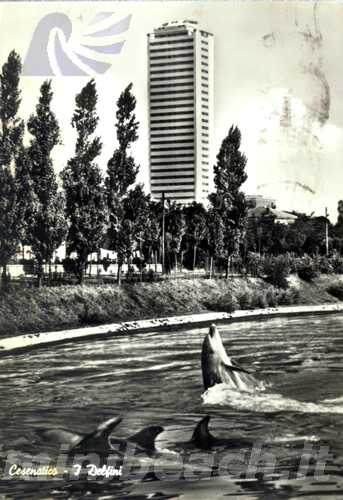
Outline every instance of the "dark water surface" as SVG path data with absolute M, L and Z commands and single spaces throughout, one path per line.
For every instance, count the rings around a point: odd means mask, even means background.
M 62 427 L 82 433 L 91 432 L 102 420 L 122 414 L 123 420 L 114 433 L 119 436 L 129 436 L 146 426 L 161 424 L 165 429 L 156 442 L 162 451 L 158 461 L 161 473 L 143 480 L 134 476 L 119 479 L 34 481 L 3 479 L 0 483 L 0 494 L 5 498 L 117 498 L 142 499 L 187 498 L 191 499 L 234 498 L 252 499 L 305 498 L 343 498 L 343 432 L 342 427 L 343 405 L 343 315 L 327 315 L 237 323 L 219 327 L 228 354 L 245 366 L 255 370 L 258 376 L 267 386 L 264 392 L 241 393 L 218 385 L 203 396 L 200 356 L 202 341 L 207 329 L 155 333 L 127 334 L 104 341 L 92 341 L 48 348 L 0 359 L 0 441 L 3 457 L 10 450 L 30 455 L 41 453 L 56 457 L 59 447 L 39 441 L 36 432 L 37 428 Z M 189 448 L 181 463 L 178 453 L 184 449 L 180 443 L 190 440 L 195 426 L 204 415 L 211 415 L 210 429 L 215 436 L 229 438 L 237 437 L 248 438 L 255 446 L 242 445 L 232 450 L 224 445 L 208 451 Z M 143 456 L 137 466 L 156 470 L 156 460 Z

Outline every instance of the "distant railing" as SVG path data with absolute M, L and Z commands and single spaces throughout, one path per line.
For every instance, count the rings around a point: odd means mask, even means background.
M 211 279 L 225 279 L 227 275 L 223 272 L 211 272 L 197 271 L 174 272 L 163 274 L 160 272 L 151 271 L 142 273 L 138 272 L 122 273 L 120 280 L 123 283 L 158 282 L 178 280 Z M 78 277 L 74 274 L 62 272 L 52 272 L 51 274 L 44 273 L 42 279 L 42 285 L 53 287 L 67 285 L 78 285 Z M 97 275 L 85 275 L 83 279 L 83 283 L 89 285 L 118 285 L 118 277 L 112 274 L 101 274 Z M 11 277 L 11 284 L 19 286 L 33 287 L 37 285 L 37 276 L 30 273 L 24 275 Z M 240 273 L 229 273 L 229 278 L 245 276 Z

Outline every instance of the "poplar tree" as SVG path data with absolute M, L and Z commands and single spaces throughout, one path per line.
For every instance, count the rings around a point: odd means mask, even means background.
M 136 116 L 134 112 L 136 107 L 136 97 L 131 93 L 132 83 L 130 83 L 121 94 L 117 102 L 116 120 L 116 134 L 119 146 L 114 152 L 108 163 L 106 185 L 108 193 L 121 197 L 125 195 L 132 184 L 134 184 L 139 168 L 135 163 L 134 159 L 130 154 L 130 150 L 132 143 L 138 139 L 138 128 L 139 124 L 136 120 Z
M 43 263 L 49 263 L 49 268 L 54 251 L 60 246 L 66 234 L 66 223 L 64 215 L 64 199 L 62 193 L 58 189 L 58 185 L 51 155 L 53 148 L 60 143 L 60 129 L 55 115 L 50 108 L 53 95 L 51 88 L 51 81 L 45 81 L 40 88 L 40 95 L 35 114 L 30 116 L 27 126 L 30 133 L 33 137 L 28 151 L 31 165 L 30 173 L 36 198 L 36 209 L 32 223 L 28 225 L 27 240 L 38 263 L 38 286 L 40 286 L 43 272 Z
M 0 266 L 2 266 L 2 283 L 6 283 L 7 273 L 7 267 L 10 260 L 16 253 L 25 229 L 25 223 L 24 212 L 25 202 L 30 190 L 20 191 L 20 175 L 26 169 L 19 169 L 17 176 L 16 160 L 20 159 L 23 149 L 22 142 L 24 127 L 23 121 L 17 115 L 21 100 L 19 86 L 21 67 L 21 61 L 19 55 L 13 50 L 2 68 L 0 76 Z M 29 181 L 25 173 L 24 178 Z
M 246 181 L 247 177 L 245 170 L 247 159 L 245 155 L 240 151 L 241 141 L 241 133 L 238 127 L 231 126 L 227 136 L 224 138 L 217 156 L 217 162 L 214 168 L 214 181 L 216 192 L 210 195 L 210 200 L 214 209 L 219 213 L 223 221 L 224 233 L 224 244 L 227 264 L 226 269 L 226 276 L 228 276 L 231 255 L 238 255 L 240 244 L 244 238 L 247 215 L 247 207 L 244 194 L 241 190 L 242 184 Z
M 92 253 L 98 251 L 103 240 L 107 224 L 107 212 L 101 173 L 95 160 L 101 151 L 102 145 L 99 137 L 94 135 L 99 119 L 97 115 L 96 108 L 98 97 L 95 82 L 92 78 L 75 98 L 76 106 L 71 122 L 77 133 L 75 152 L 74 156 L 70 159 L 62 174 L 63 181 L 66 197 L 66 212 L 69 224 L 68 237 L 68 253 L 75 252 L 77 257 L 76 261 L 80 283 L 82 283 L 84 274 L 87 264 L 88 256 Z
M 117 102 L 116 121 L 115 127 L 118 145 L 107 165 L 107 175 L 105 183 L 106 189 L 106 196 L 109 215 L 108 241 L 110 249 L 117 253 L 118 278 L 118 283 L 120 284 L 121 269 L 125 260 L 130 261 L 133 249 L 135 234 L 135 225 L 127 212 L 128 204 L 126 200 L 129 195 L 129 189 L 134 183 L 139 169 L 130 153 L 131 146 L 138 138 L 138 123 L 135 116 L 136 99 L 131 91 L 133 84 L 129 84 L 121 94 Z

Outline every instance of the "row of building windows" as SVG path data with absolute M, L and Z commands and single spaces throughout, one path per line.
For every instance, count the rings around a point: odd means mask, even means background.
M 193 190 L 189 188 L 190 189 L 176 189 L 172 191 L 178 193 L 186 193 L 193 192 Z M 160 189 L 152 188 L 152 193 L 160 193 L 163 191 Z M 172 184 L 173 186 L 177 186 L 176 184 Z M 190 199 L 193 196 L 189 196 Z M 194 186 L 192 183 L 191 186 Z M 173 197 L 175 197 L 174 195 Z
M 176 61 L 176 60 L 172 62 L 171 61 L 163 63 L 161 62 L 154 63 L 150 63 L 150 68 L 156 67 L 167 66 L 170 68 L 171 65 L 175 65 L 176 66 L 180 64 L 192 64 L 194 63 L 194 59 L 193 58 L 191 59 Z
M 176 73 L 180 73 L 190 71 L 193 73 L 194 72 L 194 68 L 195 67 L 191 66 L 188 68 L 178 68 L 174 70 L 167 69 L 155 70 L 151 70 L 151 74 L 155 74 L 160 73 L 164 75 L 165 73 L 169 73 L 171 72 L 172 74 Z
M 193 165 L 193 161 L 187 160 L 178 160 L 180 159 L 173 160 L 171 156 L 171 161 L 170 159 L 169 163 L 172 167 L 174 165 L 183 165 L 189 163 L 187 164 Z M 165 162 L 157 161 L 156 162 L 157 158 L 153 158 L 155 159 L 151 159 L 151 163 L 155 166 L 166 166 L 168 163 L 169 162 Z
M 165 124 L 164 122 L 161 124 L 156 124 L 155 122 L 151 122 L 151 130 L 154 132 L 171 132 L 175 130 L 176 135 L 177 134 L 179 129 L 180 131 L 185 130 L 185 129 L 193 131 L 194 126 L 194 122 L 192 118 L 190 117 L 191 122 L 184 124 L 185 123 L 179 124 L 179 118 L 175 116 L 175 119 L 170 122 L 172 125 Z
M 188 125 L 176 125 L 171 127 L 171 126 L 164 127 L 160 126 L 151 127 L 152 131 L 152 132 L 157 131 L 158 133 L 161 132 L 166 132 L 166 135 L 169 135 L 169 133 L 174 133 L 178 136 L 179 131 L 186 130 L 184 129 L 190 130 L 192 133 L 194 129 L 194 126 L 190 124 Z
M 153 75 L 159 74 L 164 75 L 167 73 L 173 73 L 171 74 L 178 73 L 184 73 L 187 71 L 191 71 L 193 74 L 194 68 L 192 65 L 190 65 L 183 68 L 179 68 L 171 69 L 168 67 L 169 68 L 152 69 L 150 70 L 150 74 Z
M 165 194 L 171 194 L 171 192 L 190 192 L 194 191 L 195 187 L 195 182 L 189 182 L 183 181 L 185 182 L 170 183 L 169 185 L 161 183 L 151 184 L 151 192 L 158 192 L 165 191 Z
M 184 106 L 180 105 L 176 107 L 179 108 L 187 108 L 178 111 L 175 107 L 175 110 L 171 113 L 172 112 L 163 113 L 164 109 L 161 111 L 155 110 L 150 112 L 151 116 L 166 117 L 174 116 L 176 117 L 179 115 L 192 115 L 194 114 L 194 110 L 192 106 L 188 105 Z
M 186 30 L 182 30 L 184 31 L 175 31 L 171 33 L 161 33 L 155 34 L 155 40 L 159 38 L 165 38 L 178 37 L 182 36 L 184 37 L 191 38 L 191 37 Z
M 194 175 L 191 173 L 194 173 L 194 167 L 190 167 L 190 168 L 186 166 L 186 167 L 175 168 L 167 166 L 167 168 L 165 169 L 152 169 L 151 173 L 153 174 L 166 173 L 181 173 L 185 172 L 185 173 L 189 172 L 190 173 L 186 175 Z
M 194 103 L 194 93 L 193 89 L 180 89 L 172 93 L 166 92 L 160 96 L 150 95 L 150 102 L 153 107 L 158 107 L 158 104 L 163 102 L 164 103 L 168 101 L 171 103 L 178 101 L 190 101 L 190 103 Z M 179 104 L 176 105 L 179 106 Z
M 157 111 L 156 113 L 156 109 L 160 109 L 163 111 L 167 109 L 181 109 L 185 108 L 189 110 L 193 109 L 194 104 L 192 99 L 191 101 L 183 103 L 167 105 L 159 105 L 158 103 L 155 105 L 151 105 L 152 110 L 152 114 L 161 114 Z
M 176 80 L 179 81 L 186 80 L 190 82 L 194 82 L 194 77 L 193 73 L 189 75 L 173 75 L 173 73 L 169 76 L 164 76 L 152 77 L 151 76 L 150 81 L 155 82 L 160 82 L 171 81 L 176 83 L 174 84 L 177 84 Z
M 188 59 L 193 60 L 194 56 L 193 50 L 192 52 L 188 52 L 183 54 L 175 54 L 177 53 L 172 54 L 168 54 L 154 55 L 150 55 L 150 64 L 152 65 L 156 64 L 152 61 L 157 61 L 155 60 L 161 61 L 177 59 L 183 60 L 184 59 Z
M 185 182 L 170 182 L 168 183 L 168 187 L 173 186 L 180 186 L 185 187 L 189 186 L 189 188 L 193 188 L 194 186 L 194 182 L 189 182 L 183 181 Z M 166 184 L 162 182 L 159 182 L 155 184 L 154 182 L 153 186 L 154 188 L 159 186 L 161 187 L 165 187 Z M 189 189 L 186 190 L 189 191 Z
M 166 139 L 170 139 L 171 140 L 177 137 L 187 136 L 189 137 L 193 137 L 194 135 L 194 129 L 189 128 L 187 131 L 183 129 L 179 130 L 179 129 L 174 131 L 174 129 L 169 130 L 163 129 L 161 135 L 160 133 L 156 134 L 151 134 L 151 139 L 162 139 L 162 140 Z
M 157 147 L 153 146 L 151 149 L 151 153 L 160 152 L 166 151 L 164 152 L 181 151 L 192 151 L 192 149 L 193 143 L 189 143 L 189 145 L 187 146 L 180 146 L 180 147 L 175 144 L 175 147 L 171 147 L 171 145 L 166 145 L 166 147 Z
M 174 153 L 162 155 L 158 154 L 153 156 L 154 160 L 163 160 L 161 159 L 167 160 L 176 158 L 178 159 L 182 158 L 186 158 L 190 159 L 190 158 L 194 159 L 194 153 L 193 151 L 189 153 L 179 152 L 181 153 Z
M 158 180 L 164 180 L 168 181 L 168 179 L 185 179 L 190 180 L 193 178 L 194 180 L 194 173 L 193 174 L 189 174 L 171 175 L 165 176 L 156 175 L 158 176 L 153 175 L 152 174 L 151 179 L 155 181 Z
M 165 83 L 160 84 L 156 84 L 150 85 L 150 89 L 152 94 L 156 94 L 156 93 L 155 89 L 159 90 L 159 89 L 163 90 L 166 89 L 171 88 L 175 89 L 175 87 L 190 87 L 194 88 L 193 82 L 194 84 L 194 80 L 193 78 L 192 82 L 182 82 L 175 84 L 176 83 L 171 84 Z M 177 90 L 174 91 L 177 92 Z M 172 84 L 172 88 L 171 86 Z
M 168 140 L 164 138 L 165 139 L 155 140 L 151 140 L 151 144 L 160 145 L 180 144 L 190 144 L 190 145 L 194 144 L 194 140 L 193 138 L 185 139 L 180 139 L 174 140 L 176 139 L 171 138 Z M 156 150 L 156 148 L 153 149 Z
M 181 91 L 182 95 L 176 95 L 168 97 L 163 98 L 159 97 L 153 98 L 153 96 L 151 96 L 150 100 L 152 109 L 153 108 L 159 107 L 163 108 L 167 107 L 164 104 L 160 106 L 160 103 L 170 102 L 171 103 L 179 101 L 188 101 L 190 105 L 193 101 L 193 99 L 194 93 L 192 89 L 191 91 Z M 180 94 L 180 91 L 177 93 Z M 169 94 L 164 94 L 167 95 Z
M 191 113 L 177 113 L 181 115 L 180 116 L 179 118 L 174 118 L 174 114 L 172 118 L 168 114 L 167 118 L 161 117 L 164 119 L 156 119 L 156 117 L 151 118 L 151 123 L 155 124 L 156 123 L 160 123 L 164 124 L 180 122 L 182 123 L 184 122 L 188 122 L 193 123 L 193 120 L 191 116 L 187 116 L 189 114 L 193 115 L 192 111 Z M 187 115 L 186 116 L 182 116 L 185 115 Z
M 177 47 L 173 44 L 170 45 L 170 47 L 163 47 L 161 48 L 150 45 L 150 54 L 162 53 L 166 52 L 175 51 L 185 51 L 193 49 L 193 41 L 191 40 L 189 41 L 186 42 L 188 43 L 184 43 L 178 47 Z
M 192 43 L 193 43 L 193 38 L 187 37 L 183 38 L 180 38 L 176 40 L 172 41 L 160 41 L 150 40 L 150 47 L 154 47 L 158 45 L 170 45 L 174 46 L 174 44 Z

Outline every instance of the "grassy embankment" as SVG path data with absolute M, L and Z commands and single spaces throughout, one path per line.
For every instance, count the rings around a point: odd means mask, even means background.
M 124 285 L 119 289 L 110 285 L 94 286 L 69 286 L 53 288 L 31 289 L 21 289 L 3 294 L 0 298 L 0 337 L 5 337 L 24 333 L 49 331 L 97 324 L 211 311 L 223 311 L 230 312 L 236 309 L 245 309 L 264 308 L 270 306 L 301 304 L 318 304 L 338 302 L 338 299 L 328 292 L 329 287 L 337 283 L 343 284 L 343 277 L 338 275 L 322 275 L 311 283 L 306 282 L 294 276 L 289 277 L 290 287 L 286 290 L 281 290 L 270 285 L 261 279 L 257 278 L 221 280 L 177 280 L 158 283 L 146 283 L 131 285 Z

